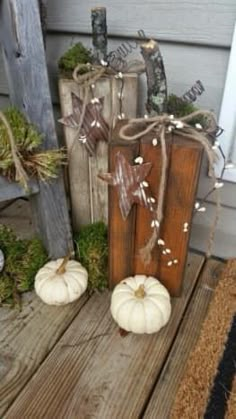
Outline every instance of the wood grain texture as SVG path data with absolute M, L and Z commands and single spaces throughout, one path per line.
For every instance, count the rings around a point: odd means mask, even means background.
M 5 177 L 0 176 L 0 202 L 16 198 L 25 196 L 29 196 L 29 194 L 33 194 L 38 192 L 39 191 L 39 187 L 36 181 L 30 181 L 29 186 L 29 191 L 27 191 L 18 184 L 20 183 L 14 182 L 8 182 Z
M 147 244 L 148 240 L 152 233 L 151 223 L 152 219 L 152 215 L 148 209 L 138 206 L 136 210 L 136 218 L 135 241 L 134 268 L 134 272 L 137 274 L 144 273 L 156 277 L 158 276 L 158 265 L 160 261 L 160 250 L 157 245 L 153 249 L 150 262 L 148 265 L 144 265 L 140 256 L 140 250 Z M 149 183 L 150 189 L 155 200 L 154 208 L 156 207 L 159 188 L 161 171 L 161 148 L 159 143 L 155 148 L 152 144 L 152 140 L 156 135 L 150 134 L 141 140 L 139 153 L 143 158 L 145 162 L 151 162 L 153 165 L 151 171 L 146 180 Z M 167 146 L 168 148 L 168 141 Z
M 129 2 L 124 0 L 114 1 L 104 0 L 102 5 L 108 9 L 107 17 L 108 25 L 108 30 L 110 34 L 133 36 L 137 34 L 137 29 L 143 29 L 148 37 L 156 37 L 160 40 L 191 42 L 202 44 L 229 46 L 231 41 L 232 33 L 236 15 L 236 5 L 234 0 L 219 0 L 217 3 L 213 0 L 201 0 L 198 2 L 192 0 L 188 2 L 182 1 L 160 1 L 162 0 L 144 2 L 141 0 L 136 0 Z M 82 3 L 79 8 L 76 0 L 61 1 L 59 6 L 57 0 L 51 0 L 48 5 L 48 28 L 57 30 L 90 33 L 90 8 L 101 4 L 98 0 L 91 0 Z
M 98 172 L 107 172 L 108 168 L 108 145 L 102 141 L 97 143 L 97 149 L 94 156 L 89 157 L 87 152 L 83 144 L 74 141 L 76 130 L 69 127 L 64 127 L 64 132 L 66 144 L 68 149 L 69 165 L 70 193 L 72 210 L 73 226 L 76 231 L 83 225 L 102 220 L 107 223 L 108 211 L 108 189 L 106 184 L 98 179 Z M 96 87 L 94 92 L 95 96 L 103 100 L 103 117 L 111 128 L 113 119 L 119 113 L 118 100 L 118 93 L 120 89 L 119 81 L 112 77 L 101 78 L 96 84 Z M 60 79 L 59 86 L 62 116 L 69 115 L 73 110 L 72 105 L 71 92 L 75 93 L 83 100 L 85 91 L 72 80 Z M 137 104 L 137 74 L 127 74 L 124 78 L 124 88 L 123 92 L 124 96 L 123 105 L 128 117 L 132 117 L 136 116 Z
M 190 353 L 198 339 L 202 324 L 206 316 L 210 302 L 214 294 L 214 290 L 219 280 L 221 270 L 223 269 L 224 264 L 218 261 L 209 260 L 206 265 L 197 285 L 196 289 L 187 310 L 179 330 L 178 335 L 172 347 L 167 360 L 156 385 L 153 393 L 143 417 L 146 419 L 158 419 L 169 418 L 171 407 L 173 402 L 184 372 L 184 367 L 188 359 Z M 194 319 L 194 328 L 193 326 Z
M 110 288 L 112 288 L 123 279 L 133 274 L 134 268 L 134 257 L 135 235 L 136 211 L 136 205 L 133 205 L 127 218 L 123 221 L 119 204 L 119 197 L 115 186 L 109 186 L 108 190 L 109 200 L 108 198 L 109 227 L 108 231 L 109 237 L 109 282 Z M 109 160 L 109 173 L 113 172 L 115 167 L 115 158 L 117 153 L 121 152 L 128 162 L 132 164 L 138 153 L 139 148 L 138 144 L 126 145 L 118 145 L 114 142 L 110 143 Z
M 0 415 L 2 416 L 5 411 L 16 397 L 20 391 L 35 372 L 39 366 L 61 336 L 88 298 L 87 296 L 82 297 L 78 302 L 61 307 L 55 307 L 46 305 L 42 302 L 32 293 L 27 293 L 24 297 L 22 311 L 1 307 L 0 310 Z
M 13 1 L 9 2 L 5 0 L 0 3 L 0 36 L 3 48 L 5 67 L 8 80 L 11 102 L 21 110 L 39 130 L 44 136 L 43 148 L 47 149 L 56 148 L 58 144 L 56 135 L 50 93 L 39 13 L 38 0 L 32 0 L 29 5 L 28 0 Z M 63 256 L 73 249 L 69 217 L 62 175 L 55 180 L 47 183 L 39 182 L 40 193 L 31 199 L 35 214 L 34 218 L 39 232 L 51 258 Z
M 201 145 L 188 139 L 181 138 L 173 135 L 173 139 L 169 159 L 169 164 L 165 203 L 161 234 L 165 244 L 163 251 L 168 248 L 170 252 L 166 254 L 161 254 L 158 269 L 158 276 L 172 295 L 180 295 L 188 249 L 189 235 L 191 228 L 192 218 L 196 196 L 196 191 L 200 169 L 201 159 L 203 150 Z M 184 232 L 184 224 L 188 223 L 188 231 Z M 177 260 L 176 264 L 172 261 Z M 171 266 L 168 265 L 172 262 Z
M 195 255 L 191 255 L 189 260 L 183 296 L 173 301 L 173 310 L 170 322 L 159 334 L 149 335 L 138 335 L 130 334 L 125 338 L 120 337 L 116 326 L 109 313 L 109 294 L 94 295 L 84 307 L 34 376 L 13 404 L 5 415 L 6 419 L 22 417 L 64 418 L 93 417 L 107 419 L 112 417 L 133 418 L 139 417 L 160 371 L 166 356 L 171 346 L 203 262 L 203 257 Z

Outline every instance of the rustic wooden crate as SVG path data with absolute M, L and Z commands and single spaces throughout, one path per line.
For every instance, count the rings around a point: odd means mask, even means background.
M 72 146 L 75 134 L 75 130 L 64 125 L 64 131 L 66 144 L 70 158 L 68 172 L 69 170 L 69 179 L 72 213 L 73 230 L 79 230 L 80 226 L 93 222 L 101 220 L 107 223 L 108 215 L 108 200 L 107 185 L 99 180 L 97 176 L 100 171 L 107 172 L 108 166 L 108 144 L 102 140 L 98 142 L 95 156 L 89 156 L 83 145 L 78 142 L 73 147 L 73 151 L 70 156 L 70 151 Z M 103 116 L 107 123 L 111 126 L 113 118 L 119 114 L 119 105 L 118 94 L 120 91 L 120 80 L 112 76 L 102 78 L 97 81 L 94 93 L 97 98 L 104 98 L 103 107 Z M 138 75 L 133 73 L 123 75 L 124 80 L 123 97 L 123 111 L 126 117 L 135 117 L 137 110 L 137 91 Z M 83 100 L 84 96 L 84 89 L 79 86 L 75 81 L 67 79 L 59 79 L 59 88 L 61 107 L 61 112 L 63 117 L 72 113 L 72 98 L 71 93 L 73 92 Z
M 139 251 L 147 242 L 152 232 L 151 223 L 151 214 L 146 208 L 134 204 L 125 222 L 122 218 L 119 207 L 118 195 L 115 187 L 109 186 L 109 277 L 111 289 L 128 275 L 141 274 L 151 275 L 158 278 L 167 287 L 171 294 L 175 296 L 180 295 L 187 257 L 188 246 L 198 180 L 203 149 L 200 144 L 189 139 L 173 134 L 167 136 L 167 151 L 169 162 L 167 182 L 164 205 L 164 217 L 161 227 L 160 236 L 165 242 L 165 246 L 157 246 L 153 249 L 151 261 L 147 266 L 143 264 Z M 150 186 L 153 195 L 157 200 L 161 170 L 161 152 L 160 145 L 152 146 L 152 140 L 155 135 L 149 133 L 142 139 L 131 144 L 120 140 L 119 135 L 119 127 L 115 130 L 110 144 L 109 161 L 109 172 L 113 172 L 115 156 L 118 151 L 122 152 L 130 164 L 134 164 L 134 159 L 140 155 L 144 158 L 144 162 L 150 162 L 154 165 L 146 179 Z M 168 262 L 175 259 L 179 262 L 170 266 Z M 188 223 L 188 231 L 184 232 L 184 223 Z M 163 254 L 165 248 L 170 249 L 171 253 Z

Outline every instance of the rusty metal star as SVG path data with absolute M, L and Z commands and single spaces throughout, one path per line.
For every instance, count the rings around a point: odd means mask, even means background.
M 102 115 L 103 104 L 104 98 L 93 98 L 85 107 L 84 115 L 82 118 L 81 130 L 75 135 L 75 139 L 81 142 L 85 146 L 87 150 L 90 155 L 94 155 L 97 141 L 101 140 L 104 141 L 108 141 L 109 127 Z M 72 92 L 72 99 L 73 113 L 60 119 L 58 121 L 66 126 L 79 130 L 80 121 L 84 106 L 83 102 L 76 94 Z
M 136 203 L 148 208 L 149 208 L 149 202 L 148 195 L 145 190 L 149 186 L 145 179 L 149 173 L 152 167 L 152 163 L 146 163 L 138 165 L 131 166 L 124 156 L 121 152 L 117 152 L 115 156 L 115 165 L 114 172 L 110 173 L 99 174 L 99 178 L 107 182 L 108 184 L 116 187 L 118 192 L 119 200 L 119 205 L 123 219 L 126 219 L 130 211 L 133 204 Z

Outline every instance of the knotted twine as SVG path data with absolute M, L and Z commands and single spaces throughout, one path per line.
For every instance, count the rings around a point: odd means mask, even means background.
M 209 173 L 215 185 L 217 181 L 214 170 L 214 165 L 218 157 L 209 141 L 208 136 L 216 131 L 217 123 L 214 114 L 209 111 L 202 111 L 200 110 L 183 117 L 176 119 L 172 116 L 164 114 L 148 118 L 138 118 L 130 119 L 127 124 L 121 127 L 119 134 L 121 139 L 129 141 L 133 141 L 142 138 L 149 132 L 154 131 L 156 136 L 158 136 L 160 141 L 162 157 L 161 168 L 161 173 L 156 212 L 154 213 L 157 223 L 146 245 L 140 251 L 140 255 L 144 264 L 149 264 L 151 260 L 151 253 L 158 240 L 163 216 L 164 199 L 166 187 L 168 161 L 166 147 L 166 134 L 174 130 L 175 135 L 179 135 L 195 141 L 202 145 L 207 155 L 209 163 Z M 214 186 L 216 193 L 216 213 L 210 231 L 207 248 L 206 256 L 210 258 L 216 226 L 219 218 L 220 206 L 220 199 L 219 190 Z M 192 126 L 187 123 L 200 116 L 204 118 L 208 121 L 208 127 L 203 131 L 198 131 Z M 132 135 L 128 134 L 129 130 L 134 127 L 140 127 L 139 133 Z
M 12 130 L 8 121 L 4 114 L 0 110 L 0 118 L 4 125 L 6 129 L 10 146 L 14 165 L 16 174 L 15 175 L 15 180 L 19 182 L 27 191 L 28 188 L 28 181 L 29 179 L 27 174 L 22 164 L 20 159 L 19 154 Z
M 87 64 L 78 64 L 75 68 L 72 74 L 73 80 L 84 90 L 84 94 L 83 103 L 82 109 L 76 132 L 69 155 L 69 161 L 73 149 L 77 139 L 79 138 L 85 115 L 86 108 L 89 94 L 89 90 L 100 78 L 105 77 L 115 76 L 119 73 L 108 65 L 93 65 L 89 63 Z M 141 74 L 145 71 L 145 67 L 143 63 L 139 61 L 135 60 L 136 61 L 131 61 L 126 71 L 128 73 L 133 73 L 133 72 Z M 110 121 L 109 125 L 111 129 L 114 116 L 115 115 L 111 114 Z M 81 74 L 81 70 L 86 69 L 88 70 L 83 74 Z

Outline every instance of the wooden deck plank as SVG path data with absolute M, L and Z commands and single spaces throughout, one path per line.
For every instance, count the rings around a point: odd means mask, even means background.
M 110 303 L 109 292 L 93 296 L 84 307 L 42 365 L 32 379 L 25 387 L 6 414 L 5 419 L 26 417 L 31 418 L 43 417 L 44 419 L 59 418 L 95 418 L 109 419 L 113 417 L 132 418 L 137 418 L 144 406 L 174 339 L 177 330 L 197 279 L 204 260 L 202 256 L 190 254 L 186 274 L 182 296 L 173 300 L 173 310 L 170 322 L 159 334 L 149 335 L 138 335 L 130 334 L 124 338 L 120 337 L 117 326 L 112 319 L 109 310 Z
M 57 307 L 49 306 L 43 303 L 36 297 L 34 293 L 27 293 L 23 302 L 22 311 L 1 307 L 0 310 L 0 417 L 13 401 L 29 379 L 35 372 L 46 356 L 66 329 L 88 298 L 89 297 L 85 296 L 75 303 L 62 307 Z
M 218 282 L 221 271 L 224 265 L 223 263 L 215 260 L 209 260 L 206 265 L 198 283 L 190 304 L 188 307 L 176 339 L 164 367 L 158 380 L 144 416 L 145 419 L 165 419 L 169 418 L 171 407 L 180 382 L 184 372 L 184 367 L 191 351 L 197 341 L 203 321 L 207 313 L 209 305 L 214 293 L 214 290 Z

